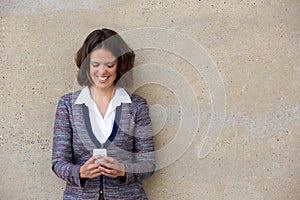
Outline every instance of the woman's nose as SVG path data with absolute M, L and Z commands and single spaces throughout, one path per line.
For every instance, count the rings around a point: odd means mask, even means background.
M 98 74 L 102 74 L 105 73 L 105 72 L 107 68 L 107 66 L 105 65 L 100 65 L 98 68 Z

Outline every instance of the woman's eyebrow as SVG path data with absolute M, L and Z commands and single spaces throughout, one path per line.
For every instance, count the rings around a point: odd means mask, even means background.
M 115 61 L 117 60 L 114 60 L 109 62 L 103 63 L 106 64 L 115 64 Z M 90 61 L 94 63 L 100 64 L 100 62 L 92 60 Z
M 115 61 L 111 61 L 113 62 L 109 62 L 103 63 L 103 65 L 108 66 L 113 66 L 117 64 Z M 96 61 L 91 61 L 91 64 L 94 65 L 100 65 L 102 64 Z

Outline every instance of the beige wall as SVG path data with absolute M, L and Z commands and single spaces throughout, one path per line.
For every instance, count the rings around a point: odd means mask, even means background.
M 300 0 L 268 0 L 264 1 L 248 0 L 193 0 L 175 1 L 171 0 L 159 1 L 153 0 L 79 1 L 44 1 L 25 0 L 21 2 L 2 0 L 0 4 L 1 27 L 0 44 L 0 96 L 1 109 L 0 134 L 0 199 L 61 199 L 64 183 L 51 172 L 51 154 L 52 136 L 55 107 L 59 97 L 78 88 L 75 78 L 76 70 L 73 59 L 75 53 L 89 32 L 97 28 L 108 27 L 120 32 L 129 31 L 137 33 L 136 28 L 157 27 L 170 29 L 175 33 L 170 39 L 161 41 L 152 34 L 136 38 L 139 42 L 147 41 L 154 45 L 164 44 L 169 51 L 158 49 L 141 49 L 137 51 L 137 66 L 152 63 L 160 63 L 159 69 L 173 69 L 167 73 L 155 68 L 151 65 L 138 75 L 147 78 L 148 84 L 139 88 L 136 92 L 147 98 L 151 108 L 155 137 L 156 149 L 166 149 L 167 154 L 159 154 L 157 158 L 160 167 L 153 177 L 145 182 L 145 189 L 150 199 L 300 199 L 300 134 L 300 70 L 299 55 L 300 21 Z M 179 41 L 185 41 L 183 35 L 203 50 L 199 55 L 188 45 L 183 45 L 182 50 L 193 57 L 187 59 L 177 53 L 179 49 L 172 49 L 172 45 Z M 190 120 L 199 112 L 197 131 L 191 132 L 189 125 L 181 124 L 183 114 L 181 108 L 194 113 Z M 190 63 L 197 57 L 210 60 L 209 69 L 215 70 L 205 74 L 205 66 Z M 214 126 L 222 126 L 222 105 L 226 105 L 226 115 L 222 130 L 208 133 L 210 123 Z M 169 148 L 168 144 L 176 138 L 180 138 L 178 149 Z M 224 87 L 211 88 L 207 80 L 213 82 L 214 76 L 220 78 L 215 81 Z M 176 77 L 176 73 L 184 77 L 188 84 L 188 90 Z M 174 161 L 167 158 L 174 154 L 180 155 Z M 214 111 L 210 107 L 216 104 L 221 107 Z M 169 81 L 175 84 L 169 87 L 164 84 Z M 191 138 L 191 144 L 186 145 L 184 141 Z M 222 98 L 222 90 L 226 95 L 226 102 Z M 156 77 L 160 77 L 159 81 L 149 82 Z M 215 121 L 210 119 L 218 115 Z M 133 45 L 135 40 L 128 42 Z

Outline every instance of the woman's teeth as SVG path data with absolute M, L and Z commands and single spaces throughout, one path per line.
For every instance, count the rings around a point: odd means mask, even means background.
M 107 80 L 109 78 L 107 77 L 99 77 L 97 78 L 101 81 Z

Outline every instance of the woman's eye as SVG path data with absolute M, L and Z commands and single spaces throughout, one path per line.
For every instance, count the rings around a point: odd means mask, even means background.
M 100 65 L 101 64 L 95 63 L 90 64 L 94 67 L 99 67 Z M 106 65 L 106 67 L 110 68 L 114 67 L 114 64 L 110 64 Z

